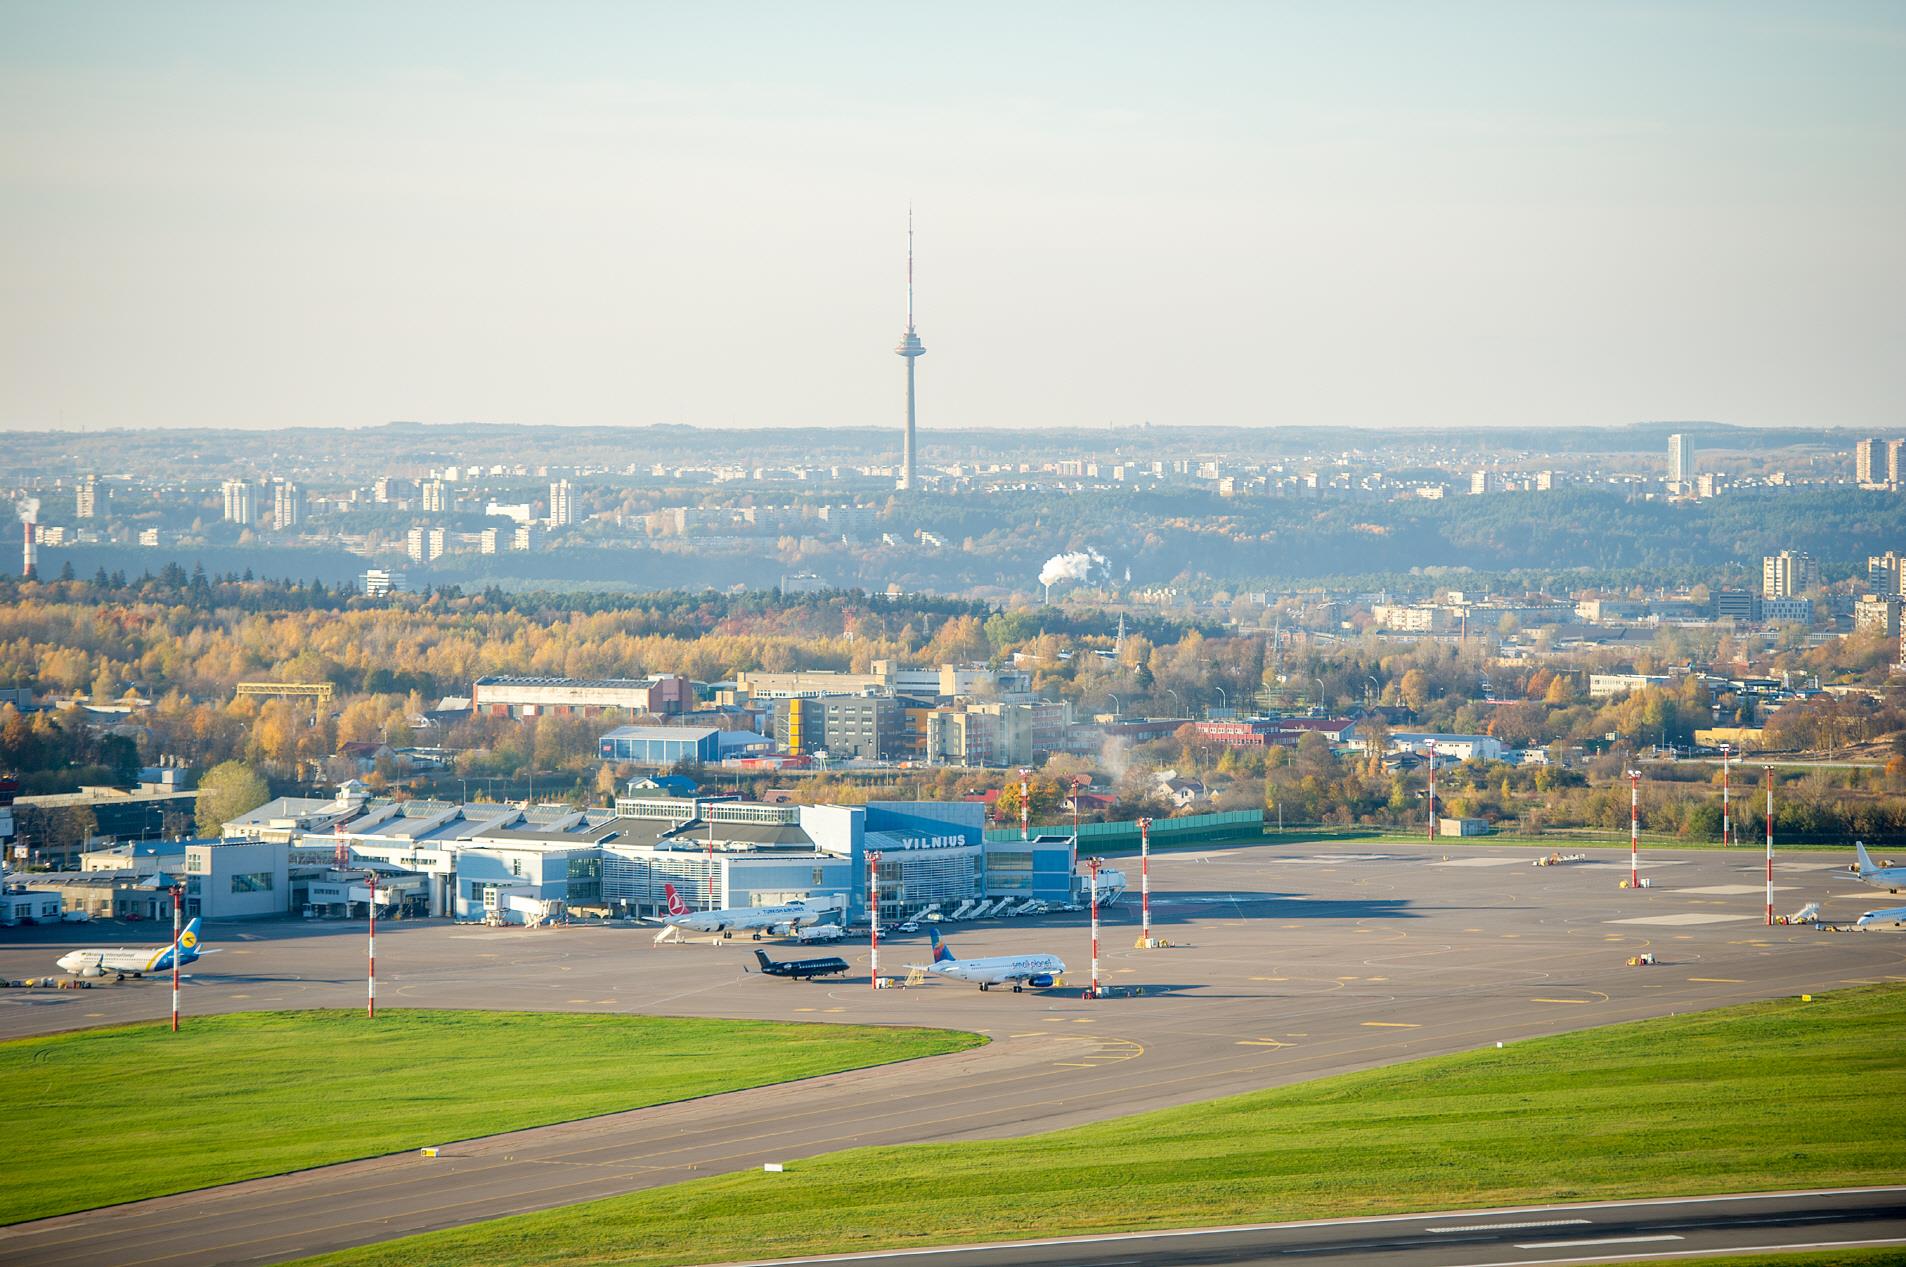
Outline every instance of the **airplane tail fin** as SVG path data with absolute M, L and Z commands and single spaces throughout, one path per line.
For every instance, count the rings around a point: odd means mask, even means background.
M 679 915 L 688 913 L 688 909 L 672 883 L 665 883 L 665 894 L 667 901 L 667 909 L 670 915 Z
M 954 961 L 955 956 L 950 947 L 944 943 L 937 927 L 929 926 L 929 935 L 932 947 L 932 959 L 934 963 Z
M 773 965 L 765 953 L 765 952 L 759 949 L 755 949 L 754 954 L 759 964 L 764 971 L 768 969 Z
M 1864 847 L 1863 842 L 1856 842 L 1855 846 L 1858 872 L 1863 875 L 1877 869 Z
M 199 948 L 201 919 L 195 916 L 182 930 L 179 939 L 179 947 L 188 954 L 196 954 Z

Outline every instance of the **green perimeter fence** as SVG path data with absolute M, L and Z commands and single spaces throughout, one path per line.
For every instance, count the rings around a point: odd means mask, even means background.
M 1152 820 L 1150 833 L 1153 844 L 1168 844 L 1179 841 L 1261 834 L 1264 829 L 1264 810 L 1238 810 Z M 1140 831 L 1136 820 L 1114 822 L 1082 823 L 1078 831 L 1080 847 L 1139 845 Z M 1004 843 L 1020 840 L 1019 828 L 988 829 L 985 834 L 987 841 Z M 1033 834 L 1070 834 L 1070 823 L 1034 825 Z

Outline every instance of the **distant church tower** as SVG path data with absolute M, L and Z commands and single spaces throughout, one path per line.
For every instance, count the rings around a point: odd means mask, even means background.
M 916 401 L 915 360 L 926 352 L 915 329 L 913 295 L 913 237 L 912 214 L 909 208 L 907 264 L 907 322 L 904 335 L 894 351 L 906 360 L 906 411 L 901 468 L 895 485 L 898 490 L 916 489 Z

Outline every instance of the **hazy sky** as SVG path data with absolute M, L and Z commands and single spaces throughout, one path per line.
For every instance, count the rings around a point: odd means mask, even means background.
M 1072 424 L 1567 424 L 1689 419 L 1906 429 L 1906 4 L 1185 3 L 832 4 L 28 3 L 0 3 L 0 426 L 375 424 L 389 420 L 736 425 L 900 423 L 905 208 L 917 212 L 922 426 Z

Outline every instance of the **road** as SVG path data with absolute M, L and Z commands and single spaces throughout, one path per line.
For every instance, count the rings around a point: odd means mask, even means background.
M 745 972 L 752 942 L 656 946 L 648 929 L 499 930 L 411 921 L 379 926 L 380 1003 L 390 1006 L 504 1007 L 954 1026 L 986 1033 L 993 1041 L 976 1051 L 454 1144 L 430 1161 L 409 1153 L 0 1228 L 0 1262 L 135 1265 L 269 1262 L 866 1144 L 1015 1136 L 1376 1065 L 1612 1022 L 1906 977 L 1906 934 L 1835 934 L 1761 924 L 1760 860 L 1750 852 L 1648 850 L 1642 862 L 1652 887 L 1627 891 L 1625 848 L 1573 866 L 1531 867 L 1539 851 L 1292 843 L 1153 858 L 1155 925 L 1172 949 L 1136 950 L 1133 900 L 1111 918 L 1104 937 L 1104 980 L 1128 995 L 1095 1002 L 1082 999 L 1087 931 L 1079 917 L 961 926 L 950 939 L 961 954 L 1057 951 L 1073 965 L 1068 989 L 1012 995 L 934 981 L 912 989 L 869 990 L 864 947 L 845 950 L 859 983 L 788 982 Z M 225 953 L 201 962 L 187 990 L 186 1019 L 203 1012 L 361 1004 L 362 928 L 296 924 L 208 929 Z M 24 1034 L 166 1014 L 163 982 L 130 982 L 86 992 L 0 991 L 0 1034 Z M 1836 862 L 1808 856 L 1778 864 L 1781 909 L 1821 900 L 1832 918 L 1851 918 L 1874 901 Z M 97 929 L 10 929 L 0 941 L 0 975 L 29 975 Z M 883 944 L 888 971 L 925 958 L 924 944 Z M 1638 970 L 1625 961 L 1645 950 L 1661 962 Z
M 1316 1262 L 1345 1267 L 1522 1267 L 1739 1252 L 1906 1244 L 1906 1189 L 1896 1187 L 1516 1208 L 1043 1240 L 990 1245 L 765 1261 L 744 1267 L 878 1262 L 883 1267 L 1124 1267 Z

